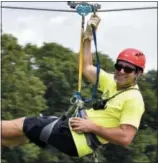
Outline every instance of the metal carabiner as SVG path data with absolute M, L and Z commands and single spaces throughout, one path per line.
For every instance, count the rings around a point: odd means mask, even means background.
M 73 104 L 77 103 L 78 100 L 77 97 L 73 96 L 72 98 L 71 96 L 70 103 Z
M 75 94 L 75 95 L 71 97 L 70 102 L 71 104 L 75 104 L 80 103 L 78 102 L 82 99 L 81 98 L 79 94 Z
M 79 108 L 83 108 L 84 104 L 84 101 L 80 99 L 77 101 L 77 107 Z

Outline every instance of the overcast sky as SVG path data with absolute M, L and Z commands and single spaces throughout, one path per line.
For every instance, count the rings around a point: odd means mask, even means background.
M 120 51 L 126 48 L 136 48 L 141 50 L 145 53 L 147 60 L 146 71 L 153 69 L 157 69 L 157 10 L 155 9 L 153 10 L 125 11 L 123 12 L 111 12 L 97 13 L 101 18 L 101 22 L 97 33 L 98 47 L 98 51 L 108 55 L 115 61 L 117 56 Z M 27 43 L 31 43 L 40 46 L 45 42 L 55 42 L 60 44 L 78 53 L 80 46 L 81 15 L 74 13 L 50 12 L 42 11 L 18 10 L 2 9 L 2 29 L 4 33 L 14 34 L 13 35 L 18 38 L 19 44 L 24 45 Z M 2 6 L 8 6 L 31 7 L 57 9 L 70 9 L 66 2 L 6 2 L 2 1 Z M 109 9 L 124 8 L 140 7 L 157 6 L 157 2 L 94 2 L 101 4 L 101 10 Z M 85 18 L 88 19 L 90 15 Z

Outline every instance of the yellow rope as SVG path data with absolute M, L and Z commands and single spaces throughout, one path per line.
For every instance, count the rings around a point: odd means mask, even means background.
M 81 34 L 80 47 L 79 61 L 79 70 L 78 83 L 78 92 L 81 92 L 82 78 L 83 64 L 83 40 L 84 30 L 85 29 L 81 28 Z

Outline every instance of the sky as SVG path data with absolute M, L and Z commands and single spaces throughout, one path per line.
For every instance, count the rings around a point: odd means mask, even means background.
M 97 30 L 97 37 L 98 51 L 104 54 L 108 54 L 111 59 L 115 61 L 119 52 L 126 48 L 135 48 L 143 51 L 146 56 L 146 60 L 147 60 L 145 72 L 149 70 L 156 69 L 157 71 L 157 10 L 155 9 L 153 10 L 125 11 L 123 12 L 97 12 L 98 16 L 100 16 L 101 20 L 100 24 Z M 77 13 L 50 12 L 42 11 L 20 10 L 16 10 L 6 9 L 2 8 L 1 14 L 2 27 L 3 33 L 11 34 L 17 38 L 20 45 L 24 45 L 28 43 L 34 44 L 38 46 L 42 46 L 44 42 L 54 42 L 58 43 L 67 48 L 69 48 L 75 52 L 79 52 L 80 44 L 81 20 L 81 16 Z M 10 6 L 27 7 L 38 8 L 61 9 L 65 9 L 70 10 L 70 8 L 67 4 L 67 2 L 53 2 L 49 1 L 45 2 L 40 1 L 34 2 L 29 1 L 27 2 L 8 2 L 3 1 L 1 6 Z M 99 3 L 101 6 L 101 10 L 125 8 L 157 6 L 157 2 L 138 2 L 91 2 L 92 4 Z M 90 13 L 86 18 L 86 23 L 89 18 Z M 93 46 L 92 51 L 95 50 Z

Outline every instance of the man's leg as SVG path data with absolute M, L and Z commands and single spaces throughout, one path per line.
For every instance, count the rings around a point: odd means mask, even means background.
M 22 137 L 15 137 L 11 138 L 7 139 L 9 138 L 6 139 L 2 138 L 1 142 L 2 146 L 15 147 L 13 146 L 23 145 L 29 142 L 29 140 L 24 136 L 20 136 Z
M 25 136 L 23 132 L 23 128 L 24 120 L 26 118 L 22 117 L 24 118 L 20 118 L 13 120 L 2 120 L 1 123 L 2 123 L 1 125 L 2 129 L 1 131 L 2 145 L 7 146 L 13 146 L 23 144 L 27 142 L 28 142 L 28 140 Z
M 68 119 L 63 120 L 61 119 L 60 118 L 54 126 L 53 124 L 58 118 L 59 117 L 47 116 L 42 116 L 37 117 L 33 117 L 21 118 L 13 120 L 7 121 L 2 121 L 2 145 L 12 147 L 12 146 L 24 144 L 28 140 L 43 149 L 44 148 L 48 147 L 48 145 L 52 146 L 64 153 L 73 156 L 78 156 L 78 153 L 70 131 L 68 123 Z M 41 135 L 48 125 L 49 128 L 49 124 L 51 128 L 51 134 L 49 134 L 49 130 L 45 133 L 46 137 L 46 139 L 48 135 L 48 140 L 46 143 L 45 140 L 41 140 Z M 51 123 L 53 126 L 50 125 Z

